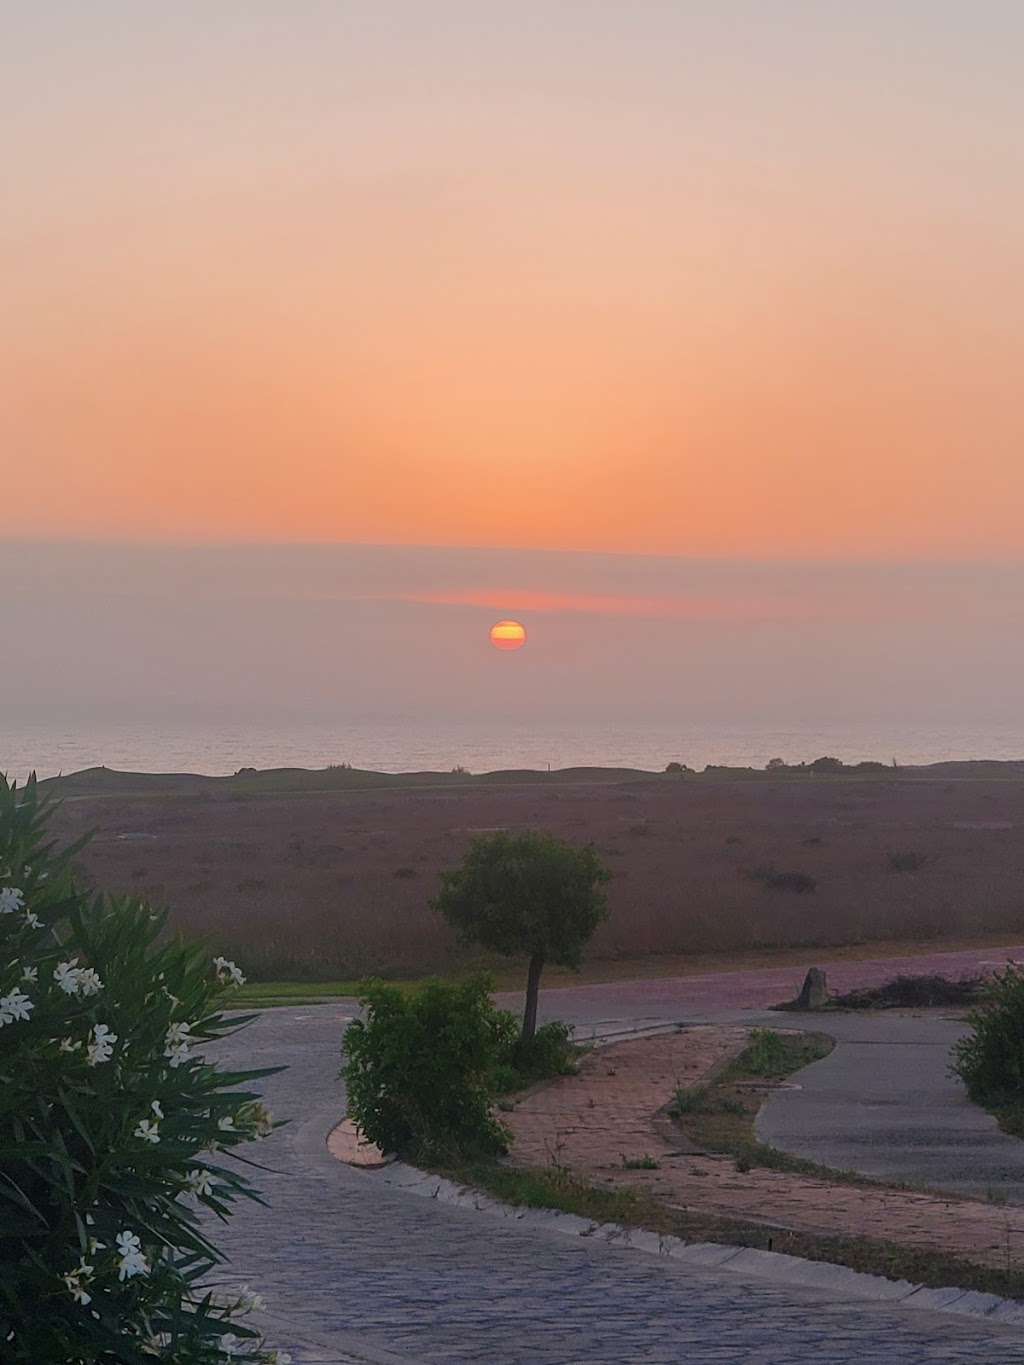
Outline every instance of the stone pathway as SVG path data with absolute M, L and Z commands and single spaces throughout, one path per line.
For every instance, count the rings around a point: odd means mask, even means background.
M 950 1253 L 996 1269 L 1024 1260 L 1024 1209 L 832 1182 L 761 1168 L 740 1173 L 733 1158 L 677 1154 L 681 1144 L 653 1120 L 677 1086 L 698 1083 L 713 1066 L 742 1049 L 746 1028 L 699 1028 L 604 1047 L 585 1059 L 579 1075 L 560 1079 L 524 1098 L 506 1118 L 514 1132 L 513 1158 L 523 1166 L 548 1164 L 555 1158 L 599 1183 L 646 1188 L 672 1206 L 730 1217 L 747 1217 L 807 1232 L 859 1235 Z M 648 1155 L 659 1163 L 656 1171 L 625 1170 L 622 1161 Z
M 738 1275 L 692 1268 L 663 1258 L 533 1231 L 391 1189 L 372 1173 L 348 1169 L 329 1156 L 325 1138 L 345 1108 L 337 1073 L 345 1010 L 331 1005 L 270 1011 L 218 1049 L 233 1066 L 287 1064 L 288 1070 L 264 1083 L 273 1110 L 292 1121 L 254 1152 L 268 1169 L 255 1173 L 269 1207 L 248 1206 L 213 1236 L 232 1258 L 225 1278 L 251 1283 L 268 1301 L 271 1344 L 290 1350 L 297 1365 L 339 1365 L 343 1362 L 484 1362 L 488 1365 L 573 1365 L 577 1363 L 675 1362 L 798 1365 L 821 1358 L 837 1365 L 922 1365 L 926 1362 L 1024 1363 L 1024 1336 L 1019 1329 L 927 1312 L 833 1298 L 818 1291 L 775 1288 Z

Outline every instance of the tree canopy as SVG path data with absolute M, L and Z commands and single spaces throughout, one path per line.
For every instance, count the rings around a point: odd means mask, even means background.
M 536 1021 L 536 999 L 541 969 L 547 961 L 576 970 L 581 963 L 583 947 L 609 912 L 603 889 L 611 875 L 591 845 L 577 847 L 548 832 L 534 830 L 512 834 L 502 831 L 474 839 L 459 866 L 441 873 L 441 891 L 432 904 L 463 939 L 507 956 L 525 954 L 530 960 L 523 1038 L 532 1037 Z

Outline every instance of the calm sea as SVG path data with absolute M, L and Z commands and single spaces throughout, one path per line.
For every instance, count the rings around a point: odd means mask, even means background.
M 0 770 L 21 781 L 33 768 L 41 778 L 97 765 L 136 772 L 193 772 L 214 775 L 230 774 L 242 766 L 318 768 L 345 761 L 358 768 L 392 772 L 450 769 L 459 764 L 476 773 L 510 768 L 553 769 L 582 765 L 631 767 L 659 771 L 672 759 L 700 769 L 707 764 L 763 766 L 773 756 L 796 762 L 830 754 L 850 762 L 868 759 L 911 764 L 953 759 L 1024 759 L 1024 722 L 1003 726 L 910 725 L 900 723 L 787 727 L 778 724 L 546 723 L 422 722 L 282 725 L 104 724 L 62 728 L 39 724 L 10 724 L 0 719 Z

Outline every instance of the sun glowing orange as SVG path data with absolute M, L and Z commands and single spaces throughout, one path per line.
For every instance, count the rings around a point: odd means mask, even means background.
M 490 643 L 496 648 L 502 650 L 514 650 L 522 647 L 526 640 L 526 631 L 522 624 L 513 620 L 502 620 L 491 627 L 490 634 Z

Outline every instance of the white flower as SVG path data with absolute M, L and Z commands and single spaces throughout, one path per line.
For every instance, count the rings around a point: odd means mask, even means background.
M 74 1041 L 69 1037 L 63 1037 L 59 1043 L 59 1051 L 62 1053 L 72 1053 L 78 1050 L 83 1046 L 80 1040 Z
M 107 1025 L 101 1023 L 96 1025 L 92 1033 L 92 1040 L 87 1049 L 87 1064 L 93 1066 L 110 1060 L 113 1050 L 112 1045 L 118 1041 L 118 1035 L 112 1033 Z
M 127 1230 L 117 1234 L 116 1241 L 119 1257 L 119 1280 L 121 1281 L 139 1274 L 148 1274 L 149 1270 L 148 1262 L 141 1250 L 140 1238 Z
M 77 966 L 78 958 L 66 962 L 61 963 L 54 969 L 53 978 L 57 985 L 68 995 L 75 995 L 79 989 L 79 981 L 83 971 Z
M 54 971 L 54 979 L 58 986 L 68 995 L 77 995 L 90 996 L 99 992 L 103 984 L 94 968 L 82 968 L 77 965 L 78 957 L 67 962 L 61 963 Z
M 35 983 L 38 978 L 38 969 L 33 966 L 27 966 L 22 973 L 22 981 L 28 983 Z
M 260 1294 L 252 1291 L 249 1285 L 246 1284 L 242 1286 L 235 1310 L 243 1315 L 251 1312 L 263 1310 L 266 1306 L 264 1300 Z
M 157 1118 L 162 1120 L 165 1117 L 161 1107 L 159 1101 L 155 1100 L 151 1104 L 151 1110 Z
M 132 1135 L 155 1145 L 160 1142 L 158 1123 L 147 1119 L 143 1119 L 138 1123 Z
M 264 1139 L 273 1132 L 275 1123 L 273 1114 L 262 1102 L 254 1101 L 244 1107 L 240 1114 L 244 1119 L 246 1129 L 257 1139 Z
M 0 1026 L 19 1020 L 27 1020 L 34 1006 L 30 998 L 21 991 L 15 987 L 8 995 L 0 998 Z
M 239 1338 L 233 1333 L 228 1333 L 221 1336 L 218 1343 L 219 1347 L 224 1354 L 232 1358 L 236 1353 L 236 1349 L 240 1344 Z
M 85 1306 L 90 1302 L 92 1297 L 86 1290 L 83 1283 L 92 1275 L 94 1267 L 86 1263 L 82 1257 L 78 1268 L 63 1275 L 63 1282 L 75 1301 Z
M 93 968 L 85 968 L 80 971 L 78 982 L 78 991 L 84 996 L 90 996 L 99 992 L 102 988 L 103 984 L 99 976 Z
M 218 980 L 223 983 L 239 987 L 245 984 L 245 977 L 237 965 L 222 956 L 218 956 L 213 959 Z
M 165 1048 L 164 1056 L 169 1059 L 169 1064 L 172 1069 L 178 1067 L 188 1060 L 189 1052 L 188 1046 L 182 1043 Z
M 227 1114 L 218 1120 L 218 1129 L 221 1131 L 236 1131 L 233 1117 Z
M 35 913 L 31 911 L 26 911 L 24 918 L 25 925 L 29 928 L 35 929 L 40 927 L 41 921 Z
M 190 1193 L 203 1197 L 210 1195 L 213 1189 L 213 1178 L 210 1172 L 204 1169 L 197 1169 L 189 1172 L 187 1177 L 188 1183 L 187 1188 Z
M 190 1029 L 190 1023 L 181 1021 L 172 1023 L 168 1028 L 165 1039 L 165 1046 L 170 1047 L 182 1044 L 188 1045 Z
M 0 891 L 0 914 L 9 914 L 21 909 L 24 904 L 23 892 L 19 889 L 12 887 L 2 887 Z

